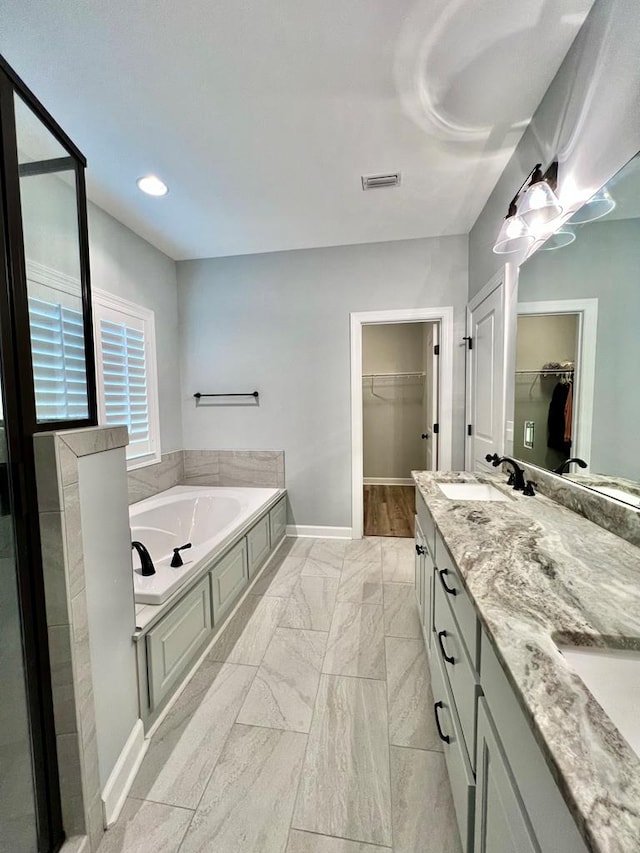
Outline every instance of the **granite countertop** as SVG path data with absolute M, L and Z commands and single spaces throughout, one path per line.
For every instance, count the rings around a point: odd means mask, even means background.
M 640 549 L 543 496 L 527 497 L 505 486 L 505 474 L 457 472 L 413 472 L 414 479 L 463 578 L 484 627 L 589 849 L 602 853 L 629 853 L 640 850 L 640 760 L 554 644 L 640 649 Z M 437 482 L 487 482 L 510 495 L 509 503 L 448 500 L 438 488 Z

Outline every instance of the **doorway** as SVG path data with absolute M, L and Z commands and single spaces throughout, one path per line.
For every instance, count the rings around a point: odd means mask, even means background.
M 433 470 L 451 466 L 452 372 L 452 338 L 453 310 L 449 308 L 433 309 L 410 309 L 405 311 L 369 312 L 351 315 L 352 443 L 352 536 L 359 539 L 363 535 L 412 537 L 415 511 L 412 470 Z

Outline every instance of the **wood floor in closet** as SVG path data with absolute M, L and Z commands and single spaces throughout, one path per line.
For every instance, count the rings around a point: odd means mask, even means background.
M 415 490 L 413 486 L 385 485 L 364 485 L 364 536 L 383 536 L 413 538 L 414 534 Z

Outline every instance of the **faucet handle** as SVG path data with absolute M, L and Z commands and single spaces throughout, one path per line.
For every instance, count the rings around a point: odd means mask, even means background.
M 494 452 L 493 454 L 486 454 L 485 459 L 487 462 L 491 462 L 495 468 L 499 463 L 500 458 L 497 453 Z
M 530 480 L 526 480 L 526 485 L 523 491 L 523 495 L 530 496 L 535 496 L 536 492 L 534 491 L 534 487 L 537 487 L 538 483 Z
M 180 554 L 180 551 L 186 549 L 190 549 L 193 543 L 189 542 L 181 546 L 173 549 L 173 556 L 171 561 L 170 566 L 174 568 L 180 567 L 184 564 Z

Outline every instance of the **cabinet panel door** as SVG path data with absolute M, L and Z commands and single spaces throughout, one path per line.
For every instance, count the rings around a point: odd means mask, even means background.
M 246 539 L 242 539 L 210 572 L 213 596 L 213 602 L 214 624 L 219 624 L 223 615 L 232 605 L 241 591 L 248 583 Z
M 287 511 L 286 496 L 269 512 L 270 524 L 271 547 L 274 548 L 284 536 L 286 532 Z
M 206 577 L 192 590 L 155 626 L 148 633 L 146 639 L 151 708 L 156 707 L 184 672 L 187 664 L 211 634 L 212 625 L 211 616 L 211 603 L 208 577 Z
M 419 609 L 421 622 L 423 622 L 424 616 L 424 557 L 421 553 L 421 549 L 425 547 L 424 538 L 418 517 L 416 515 L 415 520 L 415 544 L 416 548 L 415 559 L 415 592 Z
M 257 522 L 247 535 L 249 579 L 253 578 L 268 556 L 271 548 L 270 535 L 270 523 L 269 516 L 267 514 Z
M 479 701 L 478 728 L 478 764 L 476 780 L 475 831 L 474 853 L 541 853 L 535 838 L 500 742 L 488 712 L 486 701 L 482 697 Z

